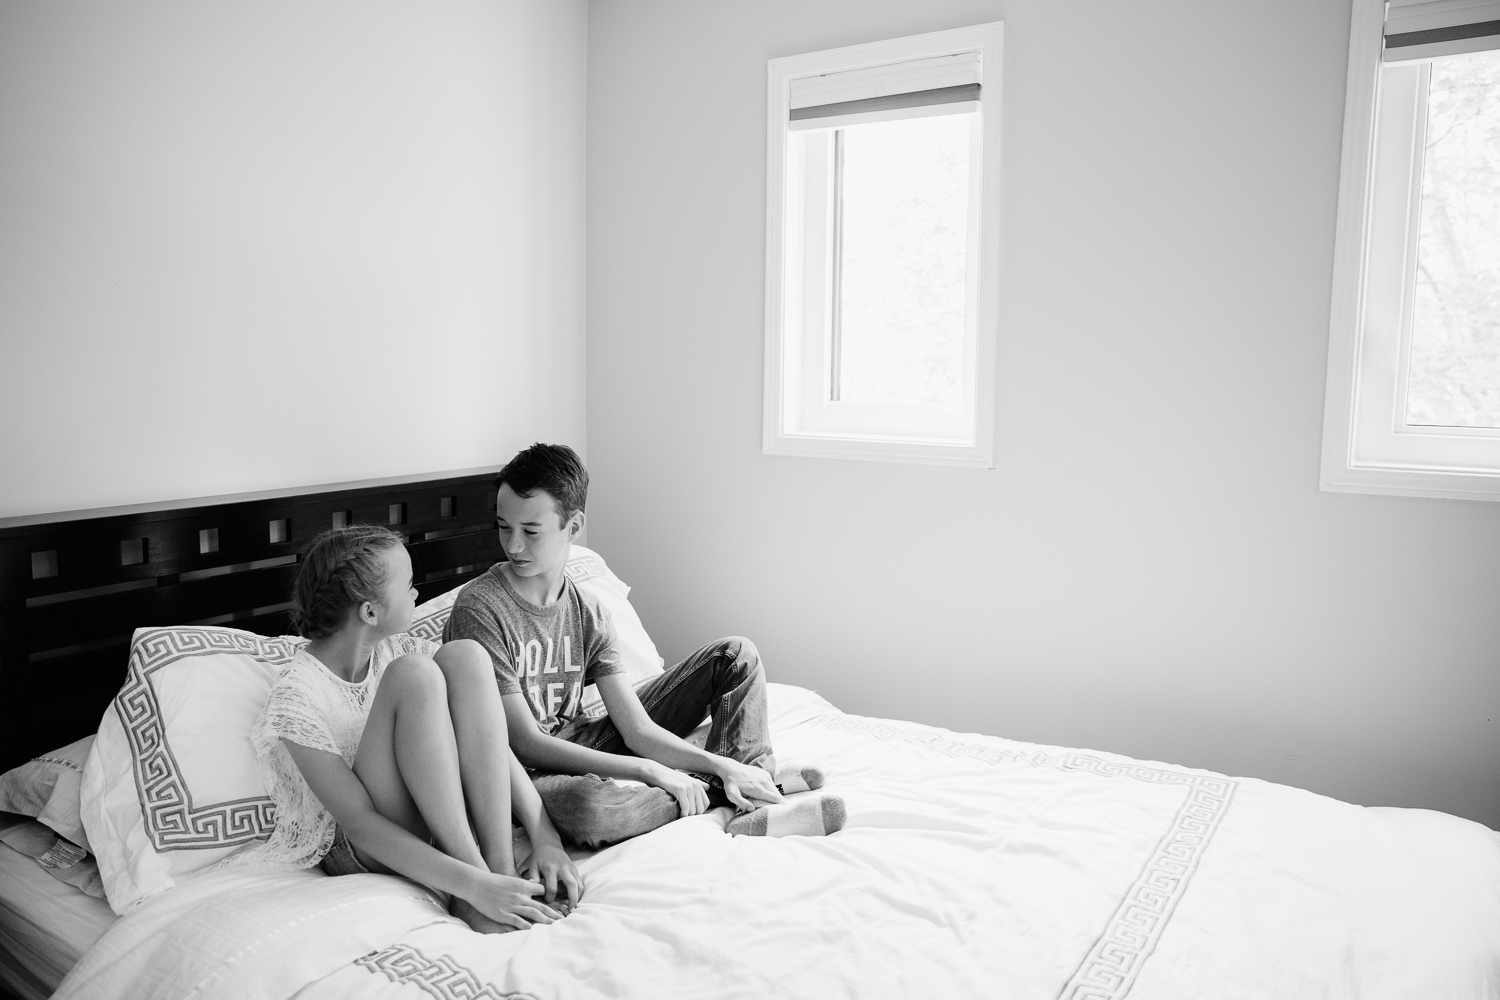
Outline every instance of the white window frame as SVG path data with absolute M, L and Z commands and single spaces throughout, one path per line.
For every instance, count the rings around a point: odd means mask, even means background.
M 1002 26 L 998 22 L 770 60 L 768 70 L 767 248 L 763 444 L 765 454 L 905 462 L 993 468 L 995 355 L 998 320 L 1000 205 L 1000 69 Z M 829 403 L 821 387 L 828 385 L 829 361 L 825 334 L 828 303 L 816 258 L 825 253 L 826 227 L 804 221 L 826 217 L 819 192 L 806 190 L 805 171 L 787 140 L 793 79 L 978 51 L 981 95 L 972 150 L 963 415 L 959 421 L 935 408 Z
M 1407 373 L 1413 305 L 1410 278 L 1414 270 L 1420 201 L 1420 175 L 1425 131 L 1427 66 L 1420 60 L 1382 59 L 1385 4 L 1359 0 L 1353 6 L 1333 278 L 1321 486 L 1327 491 L 1500 501 L 1500 429 L 1411 426 L 1405 421 Z

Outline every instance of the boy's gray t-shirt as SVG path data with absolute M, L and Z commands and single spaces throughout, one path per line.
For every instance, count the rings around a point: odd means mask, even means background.
M 582 592 L 565 576 L 560 600 L 549 606 L 536 605 L 518 595 L 505 578 L 500 563 L 464 587 L 457 597 L 443 632 L 443 640 L 472 639 L 483 645 L 490 654 L 500 694 L 523 693 L 540 728 L 550 736 L 577 715 L 580 710 L 583 686 L 603 676 L 624 672 L 610 617 L 595 596 Z

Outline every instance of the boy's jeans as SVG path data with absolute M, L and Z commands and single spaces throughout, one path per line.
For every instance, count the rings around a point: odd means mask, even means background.
M 690 735 L 709 714 L 712 719 L 705 747 L 707 752 L 775 770 L 770 744 L 764 675 L 757 649 L 748 639 L 733 637 L 710 643 L 636 691 L 650 719 L 680 738 Z M 675 798 L 661 789 L 648 786 L 624 786 L 598 776 L 534 773 L 533 782 L 555 827 L 563 837 L 585 848 L 595 849 L 654 829 L 680 816 Z M 608 716 L 591 720 L 581 715 L 562 727 L 555 735 L 578 745 L 614 754 L 634 755 Z M 715 779 L 710 782 L 710 807 L 730 804 Z

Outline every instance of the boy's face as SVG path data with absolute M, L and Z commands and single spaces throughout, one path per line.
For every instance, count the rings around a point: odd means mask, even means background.
M 583 514 L 577 511 L 565 523 L 559 513 L 557 503 L 549 493 L 540 489 L 530 497 L 518 496 L 507 483 L 497 491 L 496 522 L 500 541 L 506 552 L 512 570 L 518 577 L 529 577 L 563 571 L 568 557 L 571 543 L 581 529 Z

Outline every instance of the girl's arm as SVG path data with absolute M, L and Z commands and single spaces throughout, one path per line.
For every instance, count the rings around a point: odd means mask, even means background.
M 377 812 L 362 783 L 339 754 L 309 748 L 286 739 L 282 741 L 314 794 L 331 813 L 351 842 L 365 855 L 390 871 L 467 900 L 489 918 L 521 930 L 533 923 L 550 923 L 560 915 L 534 897 L 545 891 L 540 883 L 489 873 L 475 846 L 473 859 L 460 859 L 447 855 Z
M 565 891 L 567 910 L 575 908 L 582 896 L 582 878 L 561 844 L 561 840 L 527 772 L 514 756 L 510 754 L 510 780 L 513 815 L 526 831 L 532 846 L 532 854 L 522 874 L 527 878 L 542 881 L 545 887 L 545 902 L 555 905 L 559 888 Z

